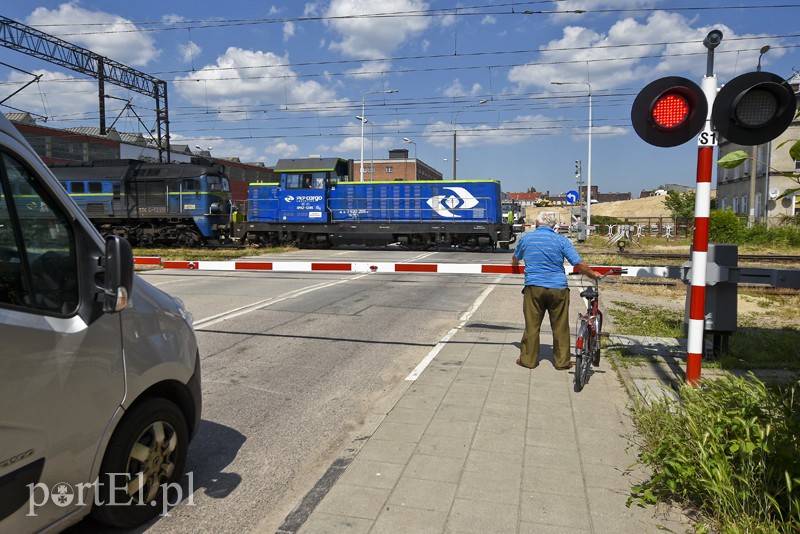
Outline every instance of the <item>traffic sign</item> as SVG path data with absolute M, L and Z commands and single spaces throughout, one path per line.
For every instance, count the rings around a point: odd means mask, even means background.
M 577 203 L 579 199 L 579 195 L 577 191 L 573 190 L 571 190 L 566 193 L 566 200 L 567 204 L 573 204 Z

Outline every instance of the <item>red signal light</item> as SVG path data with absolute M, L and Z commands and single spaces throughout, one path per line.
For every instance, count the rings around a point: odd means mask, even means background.
M 702 130 L 708 115 L 708 105 L 706 97 L 701 88 L 695 83 L 685 78 L 672 76 L 659 79 L 647 85 L 635 98 L 631 111 L 631 122 L 638 136 L 651 145 L 663 147 L 675 147 L 688 141 Z
M 689 115 L 690 109 L 689 105 L 685 98 L 675 93 L 668 93 L 658 98 L 653 106 L 651 115 L 655 124 L 665 130 L 670 130 L 681 126 L 687 119 Z

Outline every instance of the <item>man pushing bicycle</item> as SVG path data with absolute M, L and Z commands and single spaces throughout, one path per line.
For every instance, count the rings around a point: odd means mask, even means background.
M 518 266 L 521 260 L 524 264 L 523 313 L 525 321 L 525 327 L 520 346 L 520 356 L 516 361 L 517 365 L 532 369 L 538 366 L 540 343 L 540 329 L 546 311 L 549 317 L 553 336 L 554 365 L 557 370 L 567 370 L 575 365 L 570 360 L 569 290 L 564 267 L 565 260 L 575 267 L 578 272 L 593 279 L 599 279 L 602 275 L 589 267 L 581 258 L 570 241 L 565 237 L 555 232 L 553 228 L 558 222 L 555 212 L 543 211 L 537 215 L 534 232 L 524 233 L 516 245 L 511 266 Z

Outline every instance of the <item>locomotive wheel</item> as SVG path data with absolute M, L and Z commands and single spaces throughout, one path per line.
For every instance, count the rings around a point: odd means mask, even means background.
M 201 242 L 201 238 L 199 234 L 192 230 L 184 230 L 179 233 L 177 237 L 176 242 L 179 246 L 186 247 L 195 247 L 199 246 Z

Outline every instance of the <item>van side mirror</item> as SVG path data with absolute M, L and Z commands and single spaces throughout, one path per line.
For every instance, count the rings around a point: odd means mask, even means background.
M 118 236 L 109 236 L 106 240 L 105 255 L 104 259 L 105 269 L 103 312 L 118 312 L 123 310 L 127 305 L 133 282 L 134 264 L 132 247 L 126 239 Z

